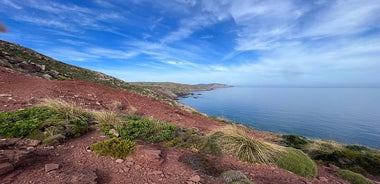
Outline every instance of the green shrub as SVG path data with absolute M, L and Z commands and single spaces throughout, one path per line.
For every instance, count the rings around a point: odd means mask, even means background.
M 202 139 L 199 144 L 199 147 L 200 151 L 206 153 L 218 156 L 221 156 L 222 154 L 222 150 L 221 148 L 216 141 L 218 136 L 214 134 L 212 135 Z
M 193 147 L 197 148 L 201 140 L 201 137 L 198 132 L 194 131 L 195 130 L 190 130 L 179 128 L 178 127 L 175 133 L 175 137 L 171 140 L 167 141 L 165 144 L 166 147 L 187 148 L 189 148 Z
M 134 116 L 133 119 L 128 119 L 119 126 L 115 127 L 118 132 L 120 133 L 120 137 L 124 139 L 135 140 L 133 139 L 138 139 L 154 143 L 167 141 L 171 140 L 175 137 L 175 133 L 177 129 L 177 126 L 170 124 L 164 123 L 159 121 L 146 118 L 141 118 L 143 117 L 138 118 Z
M 45 121 L 50 118 L 57 118 L 60 116 L 53 110 L 49 109 L 45 107 L 32 107 L 27 109 L 13 112 L 8 112 L 0 113 L 0 135 L 8 137 L 24 137 L 39 128 L 41 124 Z
M 88 131 L 88 124 L 91 118 L 88 114 L 83 111 L 77 110 L 69 110 L 71 113 L 63 112 L 62 108 L 53 108 L 45 106 L 37 106 L 22 110 L 11 112 L 0 113 L 0 135 L 8 137 L 26 137 L 40 140 L 44 143 L 51 144 L 55 144 L 60 142 L 68 137 L 74 137 L 79 136 L 83 134 Z
M 351 183 L 352 184 L 372 184 L 374 183 L 360 174 L 358 174 L 348 170 L 339 170 L 334 173 L 334 174 L 339 177 Z
M 113 138 L 100 142 L 96 143 L 91 146 L 91 150 L 92 150 L 102 156 L 111 156 L 115 158 L 123 158 L 133 153 L 136 143 L 129 140 L 123 140 L 119 138 Z
M 297 149 L 301 149 L 304 146 L 310 142 L 307 138 L 302 136 L 296 135 L 282 135 L 283 140 L 282 142 L 286 145 L 284 146 L 292 147 Z
M 323 152 L 318 155 L 316 155 L 314 159 L 319 160 L 336 165 L 341 168 L 351 170 L 357 172 L 363 173 L 367 172 L 374 175 L 380 176 L 380 154 L 374 152 L 370 150 L 355 146 L 349 146 L 340 150 L 335 150 L 331 152 L 325 153 Z
M 292 172 L 298 175 L 305 177 L 315 177 L 317 174 L 317 165 L 304 153 L 300 150 L 292 148 L 286 148 L 285 150 L 277 153 L 276 155 L 276 159 L 274 163 L 279 167 Z

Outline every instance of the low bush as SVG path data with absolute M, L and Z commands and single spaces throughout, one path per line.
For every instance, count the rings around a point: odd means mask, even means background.
M 305 153 L 300 150 L 288 147 L 283 151 L 277 153 L 275 157 L 276 158 L 274 163 L 279 167 L 292 172 L 298 175 L 305 177 L 315 177 L 317 174 L 317 166 L 314 161 L 309 158 Z
M 366 178 L 360 174 L 352 172 L 353 171 L 345 170 L 339 170 L 334 173 L 334 174 L 339 177 L 351 183 L 352 184 L 372 184 L 374 183 L 370 180 Z
M 123 122 L 116 126 L 112 125 L 108 125 L 103 127 L 103 131 L 107 135 L 113 137 L 107 133 L 110 129 L 114 129 L 118 131 L 122 139 L 134 140 L 137 139 L 153 143 L 163 142 L 171 140 L 175 138 L 175 134 L 178 128 L 178 127 L 174 125 L 161 122 L 157 120 L 154 120 L 134 115 L 132 116 L 125 116 Z
M 370 150 L 355 146 L 349 146 L 339 150 L 335 150 L 331 152 L 322 152 L 318 154 L 320 155 L 315 155 L 314 159 L 323 161 L 327 163 L 331 163 L 341 168 L 351 170 L 355 172 L 363 173 L 367 172 L 374 175 L 380 176 L 380 154 L 374 152 Z
M 78 110 L 79 109 L 72 110 L 71 107 L 65 108 L 58 106 L 53 108 L 52 102 L 49 106 L 37 106 L 13 112 L 0 113 L 0 135 L 7 137 L 26 137 L 40 140 L 46 144 L 56 144 L 62 141 L 66 138 L 79 136 L 88 131 L 88 125 L 91 118 L 89 114 L 84 111 Z M 63 106 L 64 103 L 59 103 Z
M 24 137 L 28 135 L 35 130 L 40 128 L 41 124 L 45 121 L 50 118 L 59 118 L 60 116 L 54 110 L 44 107 L 32 107 L 30 108 L 13 112 L 6 112 L 0 113 L 0 135 L 7 137 Z
M 129 155 L 133 153 L 135 148 L 136 143 L 129 140 L 123 140 L 119 138 L 113 138 L 100 142 L 96 143 L 91 146 L 91 150 L 102 156 L 111 156 L 115 158 L 124 158 Z
M 197 148 L 202 138 L 201 137 L 197 131 L 180 128 L 177 128 L 176 132 L 175 130 L 175 135 L 173 139 L 166 142 L 165 145 L 165 146 L 169 147 L 184 148 L 193 148 L 191 147 Z
M 312 141 L 309 140 L 305 137 L 297 135 L 293 135 L 291 134 L 289 135 L 282 135 L 283 140 L 282 142 L 285 146 L 290 147 L 297 148 L 295 149 L 300 149 L 304 147 L 306 145 Z

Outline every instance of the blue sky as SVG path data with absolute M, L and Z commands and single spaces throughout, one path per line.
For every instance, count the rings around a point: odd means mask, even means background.
M 23 1 L 0 0 L 0 22 L 7 27 L 8 32 L 0 34 L 0 39 L 15 42 L 67 63 L 95 70 L 118 77 L 126 81 L 169 81 L 194 84 L 216 82 L 238 85 L 325 86 L 380 86 L 380 4 L 378 0 L 238 0 L 227 1 L 223 0 L 167 0 L 153 1 L 149 0 L 77 1 L 21 0 Z

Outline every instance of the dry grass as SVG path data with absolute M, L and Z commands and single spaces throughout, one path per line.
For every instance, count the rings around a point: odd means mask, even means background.
M 104 111 L 93 111 L 91 112 L 94 116 L 97 123 L 99 127 L 103 127 L 111 125 L 111 126 L 115 127 L 121 124 L 121 119 L 117 113 L 110 111 L 106 111 L 102 110 Z
M 344 149 L 344 145 L 333 141 L 327 140 L 314 140 L 303 147 L 302 150 L 306 152 L 311 154 L 315 152 L 332 152 L 335 150 L 340 150 Z
M 237 157 L 242 160 L 253 163 L 272 163 L 275 159 L 275 155 L 279 152 L 283 151 L 283 147 L 269 143 L 263 141 L 250 136 L 243 131 L 235 125 L 227 125 L 225 127 L 215 131 L 210 135 L 220 147 L 223 152 L 233 156 Z
M 72 103 L 68 103 L 62 100 L 58 99 L 54 99 L 48 98 L 49 99 L 44 99 L 42 103 L 39 105 L 44 106 L 50 108 L 65 115 L 67 118 L 70 117 L 79 116 L 85 112 L 85 110 L 84 110 Z
M 113 101 L 111 105 L 112 112 L 113 111 L 120 111 L 125 109 L 125 106 L 119 101 Z

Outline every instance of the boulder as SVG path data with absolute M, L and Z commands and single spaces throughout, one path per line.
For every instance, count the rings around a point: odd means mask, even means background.
M 200 176 L 199 175 L 195 175 L 191 177 L 190 177 L 188 181 L 195 183 L 199 183 L 201 180 Z

